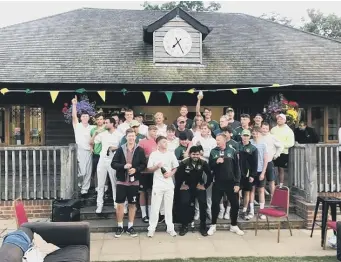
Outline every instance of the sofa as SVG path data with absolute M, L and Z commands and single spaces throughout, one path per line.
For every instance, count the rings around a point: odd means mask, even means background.
M 51 243 L 61 248 L 49 254 L 45 257 L 44 262 L 90 262 L 90 233 L 89 224 L 85 222 L 37 222 L 35 223 L 25 223 L 18 229 L 25 232 L 32 242 L 34 233 L 40 235 L 46 242 Z M 0 262 L 22 262 L 23 253 L 22 249 L 15 245 L 7 243 L 4 243 L 0 249 Z

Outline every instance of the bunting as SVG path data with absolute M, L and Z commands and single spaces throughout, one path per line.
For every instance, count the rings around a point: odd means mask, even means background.
M 231 92 L 236 95 L 238 93 L 237 89 L 231 89 Z
M 195 90 L 194 88 L 187 90 L 187 93 L 192 94 L 196 91 Z
M 10 91 L 8 90 L 10 89 L 4 88 L 3 88 L 0 90 L 1 94 L 5 95 L 3 94 L 5 94 Z
M 253 93 L 257 93 L 259 90 L 259 88 L 255 87 L 256 88 L 251 88 L 251 89 Z
M 145 98 L 146 103 L 148 103 L 151 93 L 151 92 L 148 91 L 144 91 L 142 92 Z
M 105 103 L 106 100 L 106 91 L 97 91 L 97 92 L 101 98 Z
M 173 92 L 171 91 L 166 91 L 165 94 L 167 98 L 168 102 L 169 103 L 170 103 L 172 98 Z
M 55 102 L 58 96 L 59 92 L 60 91 L 50 91 L 50 94 L 52 102 L 53 104 Z

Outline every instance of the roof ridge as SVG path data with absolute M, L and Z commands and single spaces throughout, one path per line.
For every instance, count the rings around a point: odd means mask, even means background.
M 31 20 L 27 21 L 25 21 L 9 25 L 2 27 L 0 27 L 0 31 L 4 29 L 5 29 L 16 26 L 21 25 L 27 23 L 35 22 L 41 20 L 58 16 L 73 12 L 79 11 L 81 10 L 88 9 L 84 7 L 85 8 L 80 8 L 67 11 L 60 13 L 55 14 L 46 16 Z
M 313 33 L 302 30 L 302 29 L 291 26 L 286 25 L 282 24 L 269 20 L 254 16 L 248 14 L 240 13 L 233 13 L 235 14 L 239 14 L 247 16 L 270 23 L 274 24 L 291 29 L 295 30 L 299 32 L 311 35 L 317 37 L 327 40 L 335 42 L 341 44 L 341 40 L 333 39 L 335 38 L 330 38 Z

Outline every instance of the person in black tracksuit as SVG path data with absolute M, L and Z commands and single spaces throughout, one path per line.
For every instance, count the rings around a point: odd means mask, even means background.
M 180 230 L 180 236 L 184 236 L 188 231 L 188 224 L 193 221 L 195 209 L 195 199 L 197 199 L 199 203 L 200 217 L 200 232 L 203 236 L 207 236 L 206 220 L 207 216 L 206 212 L 207 208 L 206 194 L 206 190 L 211 184 L 213 179 L 211 173 L 208 163 L 200 157 L 200 146 L 192 146 L 189 151 L 190 157 L 183 160 L 180 164 L 175 175 L 175 195 L 178 208 L 178 219 L 182 226 Z M 204 173 L 207 178 L 205 180 Z
M 239 205 L 240 171 L 238 158 L 236 150 L 234 148 L 226 146 L 226 134 L 218 134 L 216 138 L 217 143 L 217 147 L 210 151 L 209 164 L 213 173 L 214 181 L 212 189 L 212 223 L 208 231 L 208 235 L 213 235 L 216 230 L 216 223 L 220 209 L 219 205 L 224 194 L 226 195 L 231 205 L 231 209 L 230 213 L 231 223 L 230 231 L 239 235 L 243 235 L 245 233 L 240 230 L 237 224 Z

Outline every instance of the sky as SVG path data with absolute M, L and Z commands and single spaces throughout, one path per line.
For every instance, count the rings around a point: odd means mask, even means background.
M 87 7 L 95 8 L 122 9 L 142 9 L 143 1 L 58 1 L 0 1 L 0 27 L 2 27 L 28 21 L 76 9 Z M 241 0 L 237 1 L 215 1 L 220 3 L 222 7 L 219 11 L 220 12 L 243 13 L 259 17 L 264 13 L 269 13 L 274 12 L 291 19 L 294 25 L 298 26 L 302 24 L 301 19 L 304 16 L 307 20 L 306 10 L 310 8 L 318 9 L 326 14 L 334 13 L 341 16 L 341 1 L 244 1 Z M 154 4 L 168 2 L 166 1 L 148 1 Z

